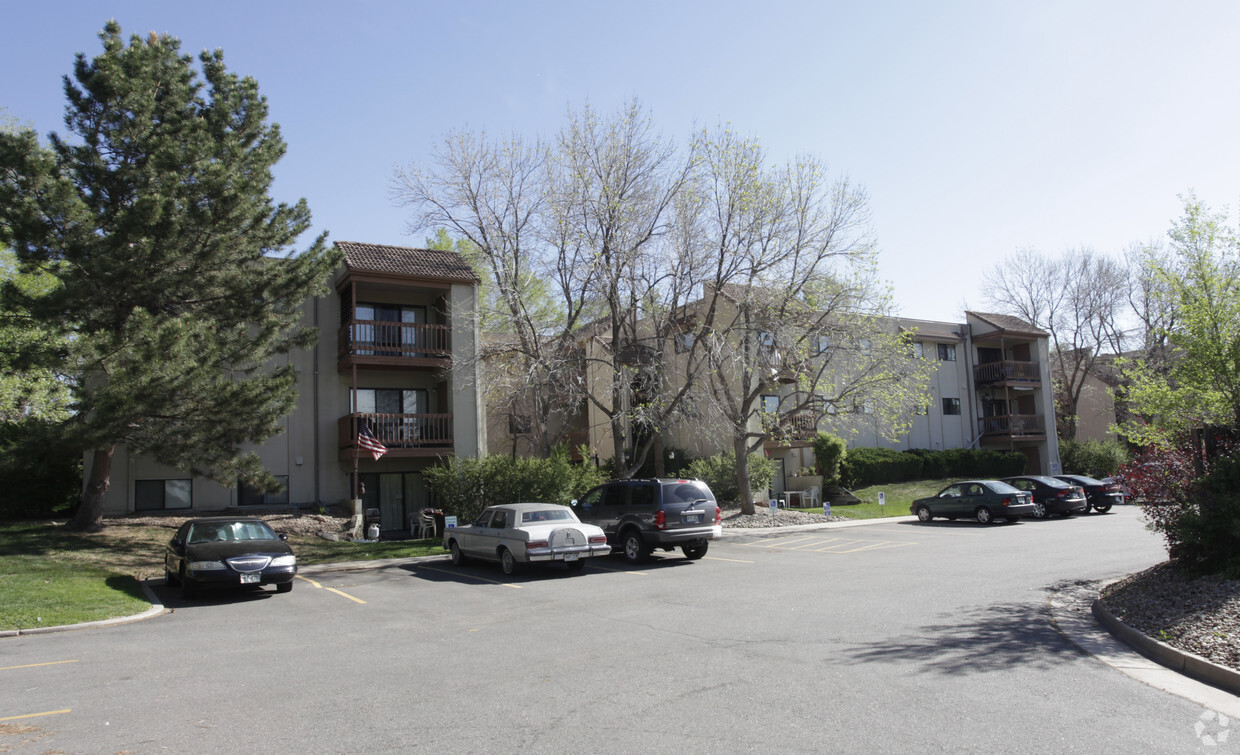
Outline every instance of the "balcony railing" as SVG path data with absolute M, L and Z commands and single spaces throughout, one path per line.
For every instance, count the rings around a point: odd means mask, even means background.
M 1002 415 L 979 418 L 979 430 L 982 437 L 1005 437 L 1009 438 L 1044 437 L 1046 433 L 1044 415 L 1033 414 L 1029 415 Z
M 338 423 L 339 449 L 350 452 L 357 447 L 358 428 L 361 421 L 367 422 L 374 436 L 395 456 L 407 456 L 419 454 L 400 451 L 408 449 L 453 449 L 453 414 L 408 414 L 354 413 L 341 418 Z M 370 453 L 362 449 L 363 456 Z
M 425 358 L 441 359 L 451 356 L 450 327 L 446 325 L 405 323 L 382 321 L 356 320 L 340 328 L 338 336 L 338 353 L 341 360 L 350 357 L 391 357 L 408 359 Z
M 1028 362 L 1006 360 L 975 365 L 974 370 L 974 378 L 976 385 L 1006 382 L 1014 382 L 1035 383 L 1041 380 L 1040 366 L 1038 362 Z

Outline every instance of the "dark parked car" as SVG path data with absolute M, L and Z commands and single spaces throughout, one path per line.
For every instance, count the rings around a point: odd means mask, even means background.
M 1043 519 L 1055 514 L 1069 516 L 1074 513 L 1085 513 L 1089 508 L 1083 488 L 1063 481 L 1051 476 L 1035 475 L 1004 477 L 1002 481 L 1019 489 L 1032 493 L 1035 509 L 1033 517 Z
M 1101 513 L 1109 511 L 1112 506 L 1124 503 L 1124 494 L 1120 485 L 1116 482 L 1107 482 L 1083 475 L 1057 475 L 1056 478 L 1070 484 L 1077 485 L 1084 489 L 1088 504 L 1085 514 L 1090 508 Z
M 212 517 L 189 520 L 180 527 L 165 548 L 165 580 L 168 585 L 180 585 L 184 598 L 193 598 L 202 587 L 230 587 L 274 584 L 278 593 L 291 592 L 296 571 L 296 559 L 283 534 L 277 535 L 262 519 L 243 517 Z
M 709 540 L 721 535 L 721 510 L 708 486 L 700 480 L 656 478 L 614 481 L 592 489 L 572 504 L 581 521 L 601 526 L 614 550 L 619 550 L 630 563 L 641 563 L 656 547 L 668 552 L 679 546 L 688 559 L 699 559 L 707 553 Z
M 916 500 L 909 509 L 922 522 L 930 522 L 935 516 L 953 520 L 960 518 L 973 518 L 984 524 L 988 524 L 998 517 L 1014 523 L 1022 516 L 1031 514 L 1035 511 L 1030 495 L 1002 482 L 993 480 L 974 480 L 955 483 L 946 487 L 935 496 Z

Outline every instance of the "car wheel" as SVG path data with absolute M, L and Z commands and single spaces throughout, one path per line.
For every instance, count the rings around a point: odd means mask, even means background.
M 623 553 L 625 558 L 629 563 L 636 564 L 644 562 L 650 553 L 639 531 L 633 530 L 629 530 L 625 535 L 623 541 Z
M 1032 513 L 1033 517 L 1039 519 L 1046 519 L 1048 515 L 1046 508 L 1042 503 L 1034 501 L 1034 510 Z
M 984 506 L 979 506 L 974 513 L 977 521 L 983 524 L 991 524 L 993 520 L 990 510 Z
M 916 515 L 919 521 L 924 522 L 930 522 L 933 518 L 933 514 L 929 507 L 923 505 L 918 507 L 916 511 Z
M 510 576 L 516 573 L 518 565 L 510 550 L 506 548 L 502 548 L 500 552 L 500 562 L 503 573 Z
M 1106 504 L 1102 505 L 1095 505 L 1093 509 L 1099 513 L 1104 513 L 1108 512 L 1111 508 L 1111 504 Z
M 288 593 L 292 591 L 294 582 L 290 581 L 286 583 L 280 583 L 276 585 L 276 593 Z
M 454 540 L 449 543 L 450 558 L 451 562 L 454 566 L 461 566 L 466 564 L 467 560 L 466 556 L 460 548 L 458 542 Z
M 682 552 L 687 559 L 694 560 L 700 559 L 708 552 L 708 543 L 703 543 L 699 545 L 690 545 L 682 546 Z
M 1091 513 L 1092 507 L 1092 505 L 1087 503 L 1084 509 L 1079 512 L 1079 513 L 1083 514 L 1087 514 Z
M 585 564 L 584 560 L 579 559 L 579 560 L 571 562 L 565 562 L 565 567 L 571 572 L 579 572 L 583 569 Z

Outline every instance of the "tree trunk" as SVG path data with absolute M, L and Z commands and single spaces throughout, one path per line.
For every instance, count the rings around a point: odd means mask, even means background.
M 90 479 L 82 496 L 81 504 L 74 518 L 68 525 L 70 529 L 81 531 L 97 532 L 103 529 L 102 519 L 105 497 L 110 484 L 110 478 L 114 446 L 94 450 Z
M 743 438 L 734 438 L 734 448 L 736 459 L 737 489 L 742 514 L 751 515 L 756 513 L 751 490 L 748 466 L 748 448 L 747 439 Z

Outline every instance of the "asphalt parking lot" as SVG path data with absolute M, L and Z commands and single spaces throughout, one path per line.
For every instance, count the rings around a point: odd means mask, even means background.
M 942 750 L 1127 752 L 1192 748 L 1199 707 L 1133 680 L 1085 654 L 1052 628 L 1047 599 L 1056 588 L 1133 572 L 1164 558 L 1160 546 L 1129 508 L 1104 516 L 1004 525 L 887 523 L 848 529 L 746 534 L 717 541 L 700 562 L 669 552 L 635 567 L 616 557 L 592 561 L 578 574 L 553 565 L 508 576 L 489 564 L 454 567 L 445 559 L 428 559 L 370 569 L 309 569 L 286 596 L 262 589 L 223 593 L 188 602 L 157 586 L 170 611 L 154 619 L 111 628 L 0 639 L 0 746 L 19 752 L 405 751 L 416 747 L 444 751 L 644 751 L 674 747 L 719 751 Z M 1004 700 L 1001 716 L 979 716 Z

